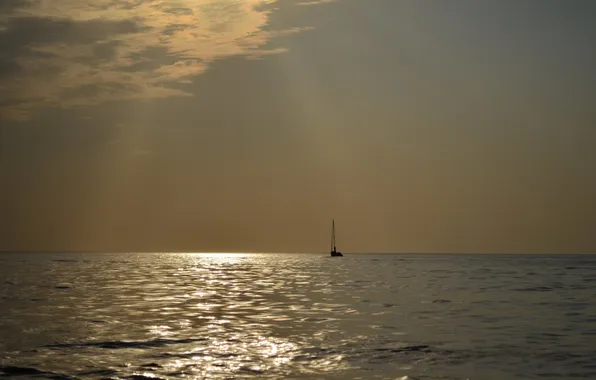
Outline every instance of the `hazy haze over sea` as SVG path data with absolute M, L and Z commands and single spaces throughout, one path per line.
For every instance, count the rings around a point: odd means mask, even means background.
M 340 260 L 312 254 L 129 254 L 0 254 L 0 378 L 81 379 L 181 379 L 310 378 L 333 379 L 547 379 L 596 378 L 596 307 L 592 301 L 596 290 L 596 256 L 584 255 L 350 255 Z

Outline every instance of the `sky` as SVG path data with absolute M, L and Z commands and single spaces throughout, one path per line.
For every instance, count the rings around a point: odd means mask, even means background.
M 596 253 L 596 3 L 591 0 L 171 0 L 1 0 L 0 11 L 0 250 L 254 252 L 326 252 L 329 248 L 331 219 L 336 220 L 338 249 L 347 252 L 572 253 Z

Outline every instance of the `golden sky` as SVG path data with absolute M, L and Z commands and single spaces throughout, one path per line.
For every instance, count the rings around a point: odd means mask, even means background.
M 596 80 L 596 6 L 592 1 L 538 0 L 517 1 L 309 0 L 3 0 L 0 4 L 0 250 L 27 250 L 311 252 L 327 251 L 331 218 L 337 221 L 338 249 L 348 252 L 596 252 L 596 114 L 594 107 Z

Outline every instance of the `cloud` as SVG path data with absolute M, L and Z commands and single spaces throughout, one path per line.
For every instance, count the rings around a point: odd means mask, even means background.
M 0 117 L 24 119 L 39 108 L 89 106 L 104 102 L 192 95 L 181 90 L 178 84 L 188 82 L 189 78 L 204 72 L 212 62 L 225 57 L 243 55 L 249 58 L 258 58 L 268 54 L 277 54 L 281 50 L 268 50 L 262 47 L 272 38 L 280 34 L 300 32 L 299 28 L 283 31 L 265 31 L 269 14 L 266 5 L 277 0 L 188 0 L 168 1 L 146 0 L 65 0 L 46 2 L 19 0 L 2 0 L 0 7 L 3 15 L 0 19 Z
M 323 4 L 335 2 L 338 0 L 312 0 L 314 1 L 309 1 L 301 2 L 297 3 L 297 5 L 302 6 L 306 6 Z
M 0 3 L 0 12 L 2 12 L 2 14 L 6 14 L 6 12 L 11 12 L 18 9 L 24 8 L 31 5 L 34 2 L 31 0 L 2 0 Z

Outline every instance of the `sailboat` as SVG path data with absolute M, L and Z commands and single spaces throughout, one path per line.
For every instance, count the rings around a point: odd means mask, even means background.
M 331 246 L 331 251 L 330 253 L 331 257 L 343 257 L 343 254 L 336 249 L 335 231 L 335 227 L 334 220 L 332 222 L 332 227 Z

